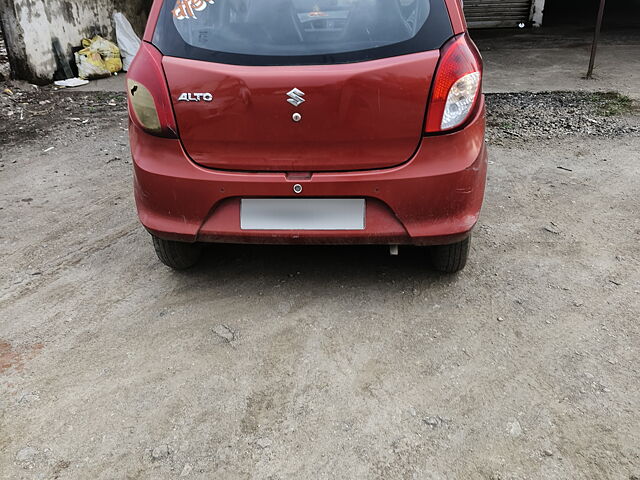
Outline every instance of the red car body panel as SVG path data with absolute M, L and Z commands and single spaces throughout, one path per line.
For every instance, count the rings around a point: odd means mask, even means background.
M 192 242 L 199 241 L 267 243 L 298 243 L 365 244 L 386 243 L 423 245 L 453 243 L 465 237 L 477 222 L 484 195 L 487 155 L 484 139 L 484 105 L 481 105 L 468 127 L 453 133 L 424 138 L 416 154 L 405 164 L 393 168 L 358 172 L 331 172 L 315 173 L 305 180 L 282 173 L 271 172 L 259 173 L 217 171 L 202 167 L 191 161 L 178 140 L 153 137 L 132 124 L 130 132 L 135 171 L 135 196 L 141 221 L 149 231 L 162 238 Z M 239 200 L 243 198 L 336 197 L 367 198 L 366 229 L 361 231 L 244 231 L 240 229 Z M 296 182 L 304 186 L 303 195 L 294 195 L 292 187 Z
M 173 101 L 178 130 L 186 151 L 195 162 L 203 166 L 231 170 L 268 171 L 337 171 L 382 168 L 405 163 L 415 152 L 423 135 L 423 125 L 432 77 L 439 59 L 438 50 L 360 63 L 325 66 L 284 66 L 252 67 L 221 64 L 165 57 L 163 65 Z M 177 101 L 183 92 L 213 92 L 214 102 Z M 296 107 L 286 102 L 286 94 L 294 86 L 304 92 L 307 101 Z M 293 113 L 299 113 L 303 119 L 296 123 L 292 119 Z
M 159 17 L 164 0 L 154 0 L 151 8 L 149 14 L 147 22 L 143 36 L 143 41 L 152 42 L 153 37 L 157 23 L 158 17 Z
M 449 14 L 454 34 L 456 35 L 465 32 L 467 28 L 466 20 L 463 11 L 462 0 L 445 0 Z

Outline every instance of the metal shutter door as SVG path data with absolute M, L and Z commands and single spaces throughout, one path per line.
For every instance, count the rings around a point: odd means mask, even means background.
M 529 22 L 530 18 L 532 0 L 464 0 L 464 10 L 469 28 L 517 27 L 520 22 Z

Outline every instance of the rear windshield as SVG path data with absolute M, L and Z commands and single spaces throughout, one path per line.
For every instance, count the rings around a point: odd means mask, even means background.
M 453 33 L 444 0 L 165 0 L 154 35 L 154 43 L 165 55 L 241 65 L 284 65 L 346 63 L 400 55 L 439 48 Z

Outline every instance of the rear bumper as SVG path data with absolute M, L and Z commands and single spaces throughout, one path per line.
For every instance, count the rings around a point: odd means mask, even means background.
M 486 180 L 487 152 L 484 140 L 484 109 L 480 109 L 473 121 L 464 129 L 448 135 L 425 137 L 417 151 L 408 162 L 393 168 L 364 171 L 315 173 L 309 179 L 292 178 L 283 173 L 257 173 L 210 170 L 197 165 L 188 158 L 179 140 L 158 138 L 146 134 L 132 124 L 130 131 L 135 177 L 135 198 L 141 223 L 153 234 L 163 238 L 184 241 L 250 243 L 407 244 L 424 245 L 452 243 L 464 239 L 477 222 L 483 200 Z M 357 231 L 248 231 L 240 229 L 240 199 L 258 197 L 302 198 L 334 197 L 366 199 L 366 229 Z M 297 196 L 293 191 L 293 184 L 303 185 L 303 193 Z

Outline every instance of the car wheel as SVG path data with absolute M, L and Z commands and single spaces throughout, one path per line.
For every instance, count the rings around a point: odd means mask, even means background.
M 438 271 L 445 273 L 455 273 L 461 271 L 466 265 L 470 248 L 471 237 L 468 237 L 460 242 L 452 244 L 431 247 L 430 256 L 432 266 Z
M 152 235 L 153 243 L 156 253 L 160 261 L 169 267 L 176 270 L 185 270 L 197 264 L 201 256 L 202 250 L 202 245 L 197 243 L 192 243 L 180 242 L 162 239 Z

